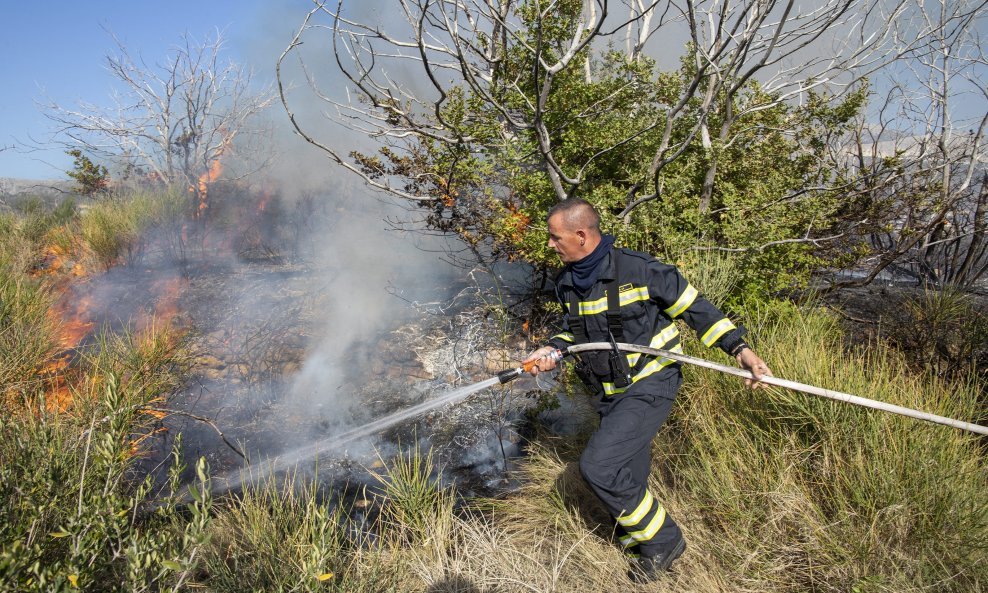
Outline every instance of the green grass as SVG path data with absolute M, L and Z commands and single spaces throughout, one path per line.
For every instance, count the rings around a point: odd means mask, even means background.
M 666 493 L 686 504 L 685 514 L 697 516 L 706 538 L 698 546 L 725 567 L 742 567 L 729 577 L 754 589 L 841 591 L 857 589 L 900 591 L 972 591 L 988 579 L 988 470 L 976 437 L 962 431 L 779 389 L 746 392 L 735 379 L 690 368 L 673 425 L 658 441 Z M 820 313 L 779 305 L 750 316 L 759 351 L 779 376 L 956 418 L 974 420 L 978 417 L 976 388 L 913 373 L 900 355 L 876 343 L 865 352 L 844 352 L 834 320 Z
M 0 410 L 4 409 L 1 400 L 39 388 L 38 373 L 55 351 L 55 337 L 53 323 L 48 313 L 54 299 L 50 292 L 40 283 L 17 271 L 0 260 Z
M 133 261 L 141 255 L 146 244 L 146 231 L 149 227 L 170 225 L 181 216 L 183 208 L 187 206 L 188 199 L 178 189 L 155 194 L 138 192 L 121 197 L 109 198 L 96 202 L 81 216 L 80 223 L 81 236 L 103 266 L 107 268 L 123 261 Z

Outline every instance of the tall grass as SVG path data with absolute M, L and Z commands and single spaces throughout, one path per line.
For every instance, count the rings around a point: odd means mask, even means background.
M 988 494 L 988 467 L 975 437 L 956 430 L 782 390 L 751 393 L 726 376 L 688 369 L 678 414 L 658 445 L 665 494 L 688 505 L 686 515 L 695 515 L 708 535 L 695 546 L 724 567 L 736 567 L 727 574 L 733 582 L 750 590 L 887 591 L 972 591 L 988 580 Z M 802 311 L 790 305 L 775 305 L 750 316 L 761 354 L 780 376 L 953 417 L 977 419 L 977 391 L 966 384 L 951 384 L 930 376 L 913 374 L 898 354 L 877 343 L 861 353 L 843 350 L 834 321 L 817 312 Z
M 40 281 L 29 276 L 28 272 L 36 255 L 37 246 L 25 227 L 25 219 L 11 214 L 0 214 L 0 410 L 7 412 L 7 398 L 37 387 L 37 374 L 52 355 L 56 347 L 53 321 L 49 315 L 49 310 L 54 301 L 51 291 Z M 31 206 L 28 217 L 43 218 L 44 213 Z
M 188 200 L 178 189 L 155 193 L 138 192 L 97 202 L 85 211 L 80 220 L 81 235 L 103 266 L 109 267 L 123 260 L 130 261 L 141 255 L 146 245 L 146 230 L 151 227 L 171 224 L 181 217 Z
M 729 256 L 713 251 L 701 251 L 691 250 L 682 254 L 678 259 L 677 265 L 692 284 L 700 290 L 704 297 L 721 308 L 735 291 L 739 277 L 737 260 Z
M 37 375 L 54 352 L 56 345 L 53 322 L 48 312 L 54 299 L 49 291 L 37 281 L 16 270 L 0 258 L 0 411 L 7 411 L 6 398 L 38 388 Z
M 445 561 L 453 534 L 453 493 L 436 484 L 431 456 L 415 448 L 406 455 L 399 455 L 379 478 L 382 485 L 376 497 L 380 511 L 372 515 L 322 497 L 312 481 L 305 481 L 290 473 L 280 482 L 272 477 L 249 487 L 218 511 L 210 529 L 210 541 L 202 558 L 202 583 L 215 591 L 351 591 L 355 592 L 410 591 L 416 589 L 412 567 L 416 562 L 431 565 Z

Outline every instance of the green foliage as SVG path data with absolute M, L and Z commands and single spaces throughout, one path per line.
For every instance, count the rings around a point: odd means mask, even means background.
M 435 117 L 450 134 L 468 140 L 452 145 L 427 139 L 410 141 L 400 152 L 389 146 L 374 156 L 353 154 L 371 177 L 398 177 L 409 191 L 437 198 L 421 204 L 431 228 L 458 235 L 472 245 L 488 245 L 496 256 L 529 262 L 540 268 L 555 268 L 559 261 L 546 244 L 545 213 L 558 200 L 533 125 L 511 128 L 495 101 L 518 120 L 531 123 L 538 95 L 548 89 L 546 108 L 539 116 L 545 125 L 555 161 L 568 176 L 581 178 L 580 186 L 563 188 L 594 203 L 602 213 L 604 230 L 617 235 L 619 244 L 675 261 L 694 248 L 721 249 L 733 260 L 738 277 L 728 301 L 744 294 L 765 297 L 805 285 L 812 270 L 840 262 L 807 239 L 823 235 L 835 226 L 841 207 L 835 194 L 804 189 L 836 174 L 823 168 L 821 138 L 844 131 L 865 103 L 864 87 L 840 100 L 812 94 L 802 106 L 782 103 L 753 80 L 745 81 L 737 94 L 713 97 L 713 107 L 704 117 L 701 99 L 692 100 L 667 132 L 661 124 L 696 69 L 688 60 L 676 71 L 657 71 L 653 59 L 630 60 L 610 48 L 587 47 L 565 68 L 553 74 L 548 87 L 536 85 L 531 47 L 542 49 L 540 59 L 551 63 L 563 54 L 582 22 L 580 2 L 557 3 L 546 15 L 538 2 L 522 2 L 517 9 L 519 39 L 503 49 L 505 57 L 497 65 L 486 97 L 455 88 Z M 681 154 L 653 180 L 650 171 L 662 146 L 683 146 Z M 657 183 L 660 196 L 626 211 L 632 201 Z M 712 134 L 707 148 L 695 127 L 702 116 Z
M 141 510 L 151 491 L 150 478 L 134 483 L 131 472 L 141 434 L 148 430 L 151 419 L 143 409 L 176 379 L 184 352 L 173 339 L 160 338 L 147 341 L 132 339 L 92 358 L 97 364 L 82 363 L 91 378 L 84 384 L 93 394 L 77 393 L 76 414 L 49 411 L 42 397 L 27 397 L 18 402 L 7 400 L 0 421 L 0 590 L 30 591 L 98 590 L 103 591 L 155 591 L 187 580 L 205 536 L 211 502 L 208 496 L 199 496 L 182 517 L 171 504 L 162 505 L 149 516 Z M 170 470 L 173 499 L 177 488 L 179 453 L 175 450 Z M 197 467 L 201 492 L 209 492 L 203 462 Z
M 83 195 L 92 196 L 109 193 L 110 178 L 107 168 L 103 165 L 97 165 L 79 149 L 74 149 L 65 152 L 70 156 L 74 157 L 73 170 L 67 172 L 67 175 L 76 181 L 75 191 Z

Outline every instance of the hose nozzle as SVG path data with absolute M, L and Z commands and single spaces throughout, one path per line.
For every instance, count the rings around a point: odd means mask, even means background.
M 502 385 L 522 375 L 525 371 L 523 367 L 517 367 L 519 368 L 505 370 L 498 373 L 497 377 Z
M 531 372 L 532 369 L 538 365 L 539 361 L 543 358 L 547 358 L 555 362 L 559 362 L 563 357 L 564 353 L 557 349 L 555 349 L 541 358 L 532 360 L 524 363 L 518 368 L 502 371 L 496 375 L 502 384 L 512 380 L 525 373 Z

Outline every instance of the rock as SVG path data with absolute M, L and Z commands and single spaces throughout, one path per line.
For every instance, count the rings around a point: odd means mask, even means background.
M 223 369 L 227 366 L 226 362 L 210 354 L 206 354 L 195 360 L 197 365 L 211 369 Z

